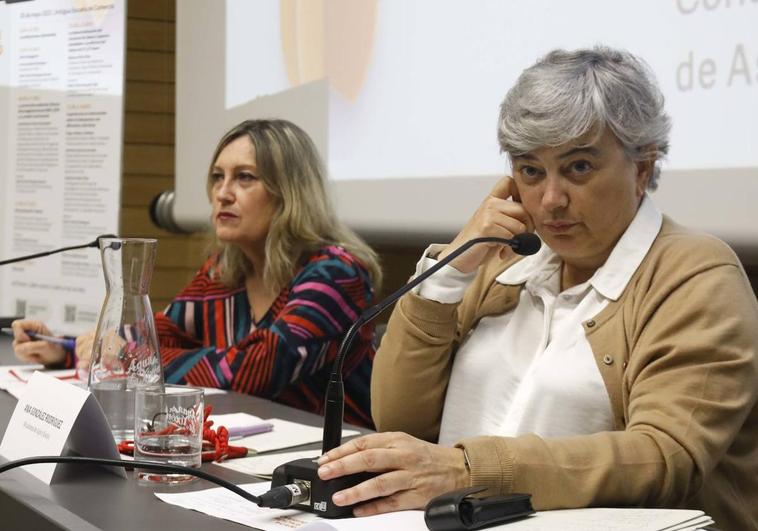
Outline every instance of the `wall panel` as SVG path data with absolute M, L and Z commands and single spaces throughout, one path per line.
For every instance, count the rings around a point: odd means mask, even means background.
M 150 222 L 148 207 L 157 193 L 174 187 L 174 94 L 175 0 L 129 0 L 127 13 L 126 72 L 123 167 L 120 228 L 121 235 L 128 237 L 154 237 L 159 239 L 157 261 L 150 292 L 154 310 L 163 309 L 170 300 L 189 280 L 202 262 L 205 243 L 204 235 L 176 235 L 159 229 Z

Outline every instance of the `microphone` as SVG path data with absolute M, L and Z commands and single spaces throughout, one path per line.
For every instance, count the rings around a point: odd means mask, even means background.
M 68 251 L 92 247 L 97 248 L 99 247 L 99 240 L 103 238 L 117 238 L 117 236 L 110 234 L 104 234 L 106 235 L 101 235 L 91 242 L 79 245 L 66 247 L 38 253 L 0 261 L 0 266 L 33 259 Z
M 117 238 L 117 236 L 111 234 L 99 235 L 95 240 L 86 244 L 66 247 L 38 253 L 0 261 L 0 266 L 42 257 L 67 251 L 93 247 L 99 247 L 99 240 L 103 238 Z M 0 326 L 5 327 L 10 327 L 10 324 L 15 320 L 24 318 L 21 316 L 14 316 L 12 317 L 0 317 Z
M 342 367 L 345 358 L 359 329 L 377 316 L 404 295 L 473 246 L 482 243 L 498 243 L 510 246 L 516 254 L 527 256 L 534 254 L 542 247 L 539 237 L 531 233 L 522 233 L 511 239 L 495 237 L 480 237 L 467 241 L 433 266 L 404 285 L 375 305 L 365 310 L 347 331 L 340 345 L 332 370 L 326 392 L 322 446 L 322 455 L 340 445 L 344 410 L 344 388 L 342 376 Z M 284 464 L 276 468 L 272 477 L 272 488 L 307 484 L 310 491 L 310 498 L 297 504 L 298 509 L 314 513 L 327 518 L 338 518 L 352 515 L 352 506 L 335 506 L 331 500 L 334 493 L 361 483 L 374 475 L 369 473 L 356 474 L 325 481 L 320 479 L 317 474 L 318 465 L 314 459 L 299 459 Z

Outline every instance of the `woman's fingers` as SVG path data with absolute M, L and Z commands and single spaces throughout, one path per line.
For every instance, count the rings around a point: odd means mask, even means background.
M 380 498 L 367 502 L 361 504 L 354 509 L 354 515 L 360 517 L 370 516 L 390 512 L 420 508 L 427 503 L 423 500 L 413 491 L 402 491 L 384 498 Z
M 383 469 L 376 466 L 386 466 L 386 456 L 382 457 L 381 465 L 377 465 L 374 461 L 377 457 L 375 453 L 370 453 L 367 458 L 364 454 L 377 450 L 393 449 L 404 446 L 407 439 L 416 440 L 407 434 L 399 432 L 381 432 L 357 437 L 321 456 L 318 461 L 320 466 L 319 474 L 322 479 L 332 478 L 359 471 L 369 470 L 373 471 Z
M 23 341 L 19 342 L 14 340 L 13 345 L 14 351 L 18 359 L 26 362 L 35 363 L 41 363 L 47 365 L 55 364 L 61 362 L 65 356 L 65 352 L 62 346 L 53 344 L 46 341 Z
M 439 259 L 443 258 L 468 241 L 472 239 L 483 237 L 497 237 L 510 239 L 515 235 L 525 232 L 530 232 L 534 230 L 534 222 L 522 204 L 513 198 L 519 195 L 515 183 L 511 177 L 503 177 L 493 188 L 470 219 L 450 245 L 440 254 Z M 469 249 L 449 264 L 462 272 L 467 273 L 475 270 L 497 244 L 480 244 Z
M 516 188 L 513 178 L 509 176 L 505 176 L 498 181 L 491 190 L 489 194 L 490 196 L 503 199 L 507 199 L 512 196 Z
M 323 480 L 364 472 L 376 473 L 377 475 L 355 486 L 336 493 L 333 497 L 334 504 L 344 506 L 362 504 L 356 514 L 365 515 L 388 511 L 421 507 L 433 497 L 467 484 L 469 477 L 462 450 L 458 448 L 443 447 L 417 439 L 407 434 L 390 432 L 368 435 L 351 441 L 322 456 L 318 473 Z
M 20 342 L 14 339 L 13 344 L 13 349 L 16 356 L 20 361 L 31 363 L 39 363 L 39 356 L 35 349 L 34 344 L 40 342 L 31 342 L 27 340 Z
M 94 330 L 80 335 L 76 339 L 76 348 L 75 348 L 77 360 L 77 365 L 80 367 L 89 367 L 89 360 L 91 359 L 94 342 Z
M 321 465 L 370 448 L 377 448 L 386 447 L 394 435 L 392 432 L 386 432 L 382 433 L 377 433 L 366 435 L 352 439 L 346 443 L 329 451 L 318 459 L 318 463 Z
M 404 470 L 398 470 L 376 476 L 353 487 L 337 492 L 333 497 L 333 501 L 336 505 L 343 506 L 353 505 L 359 503 L 380 498 L 388 497 L 398 492 L 406 490 L 410 488 L 411 480 L 411 474 Z
M 336 460 L 320 466 L 318 472 L 320 478 L 326 480 L 365 471 L 372 472 L 378 472 L 400 467 L 402 465 L 401 460 L 401 456 L 397 455 L 398 450 L 388 449 L 369 449 L 350 454 Z
M 533 220 L 521 203 L 509 199 L 505 199 L 494 197 L 490 197 L 481 205 L 485 210 L 488 209 L 501 216 L 512 218 L 521 222 L 524 226 L 522 232 L 527 231 L 531 232 L 534 228 Z
M 481 215 L 480 227 L 477 227 L 483 236 L 496 236 L 511 237 L 514 235 L 529 231 L 531 220 L 521 205 L 505 200 L 496 199 L 491 199 L 487 209 Z M 507 235 L 498 229 L 504 229 L 511 235 Z
M 31 341 L 31 338 L 27 335 L 26 331 L 47 335 L 52 335 L 48 328 L 41 321 L 29 319 L 20 319 L 12 322 L 11 325 L 14 335 L 14 340 L 21 342 Z
M 14 335 L 13 347 L 16 357 L 22 361 L 30 363 L 41 363 L 47 365 L 59 363 L 65 358 L 65 352 L 62 346 L 54 344 L 41 340 L 33 340 L 26 332 L 32 332 L 44 335 L 53 335 L 46 325 L 41 321 L 29 319 L 20 319 L 13 322 L 11 325 Z

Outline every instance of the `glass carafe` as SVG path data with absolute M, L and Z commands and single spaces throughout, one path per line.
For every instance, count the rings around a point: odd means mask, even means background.
M 163 388 L 163 378 L 154 319 L 148 295 L 148 291 L 154 265 L 157 246 L 156 239 L 123 238 L 100 238 L 100 248 L 106 286 L 106 295 L 97 326 L 88 378 L 88 388 L 99 402 L 108 420 L 116 442 L 133 438 L 134 420 L 135 389 L 139 387 Z

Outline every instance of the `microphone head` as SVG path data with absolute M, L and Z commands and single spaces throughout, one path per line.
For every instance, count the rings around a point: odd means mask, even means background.
M 520 255 L 528 256 L 537 253 L 541 247 L 541 240 L 536 234 L 530 233 L 522 233 L 513 237 L 512 240 L 515 243 L 512 246 L 514 252 Z

